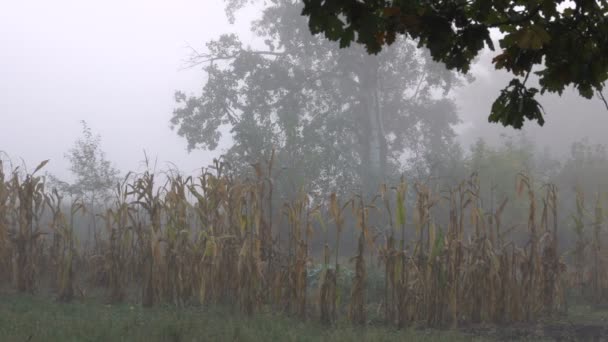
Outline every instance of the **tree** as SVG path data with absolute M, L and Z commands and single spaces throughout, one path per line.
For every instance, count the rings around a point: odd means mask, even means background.
M 608 74 L 608 0 L 534 0 L 516 1 L 490 0 L 452 1 L 434 0 L 426 1 L 392 0 L 303 0 L 304 5 L 303 14 L 309 17 L 309 27 L 312 33 L 324 33 L 330 40 L 339 41 L 341 47 L 347 47 L 354 41 L 365 46 L 368 52 L 374 54 L 397 41 L 397 35 L 405 35 L 418 41 L 418 46 L 428 48 L 433 59 L 444 63 L 450 69 L 467 72 L 473 60 L 485 46 L 494 51 L 494 44 L 490 35 L 492 29 L 499 31 L 502 36 L 499 40 L 501 51 L 493 60 L 496 69 L 504 69 L 516 76 L 500 94 L 490 110 L 489 122 L 499 122 L 506 126 L 521 128 L 525 119 L 535 120 L 542 126 L 544 122 L 542 106 L 535 100 L 536 93 L 553 92 L 561 95 L 566 86 L 573 85 L 583 97 L 590 99 L 596 92 L 608 109 L 608 105 L 602 93 Z M 526 82 L 534 67 L 541 68 L 533 73 L 539 76 L 540 89 L 526 86 Z
M 106 159 L 105 153 L 101 148 L 101 136 L 92 134 L 92 131 L 85 121 L 81 121 L 82 129 L 82 136 L 78 138 L 72 147 L 65 156 L 70 163 L 70 170 L 75 178 L 74 182 L 70 184 L 51 176 L 51 183 L 58 189 L 70 195 L 82 198 L 87 204 L 97 204 L 104 201 L 119 181 L 119 170 L 112 166 L 111 162 Z
M 596 195 L 605 193 L 608 189 L 608 182 L 605 176 L 608 171 L 608 153 L 605 145 L 597 144 L 593 145 L 586 139 L 571 144 L 570 154 L 564 162 L 557 179 L 562 186 L 562 192 L 570 194 L 570 197 L 575 197 L 574 194 L 579 191 L 591 197 Z
M 451 126 L 458 122 L 454 103 L 445 97 L 461 79 L 441 65 L 433 62 L 409 41 L 400 39 L 393 48 L 372 57 L 360 48 L 339 49 L 320 37 L 311 36 L 301 12 L 301 4 L 287 0 L 275 0 L 263 10 L 261 18 L 254 23 L 253 30 L 266 46 L 264 50 L 248 48 L 234 35 L 225 35 L 207 44 L 205 52 L 195 53 L 193 64 L 203 64 L 208 77 L 200 96 L 187 96 L 179 91 L 176 95 L 178 105 L 171 121 L 179 134 L 187 139 L 189 148 L 216 149 L 223 133 L 229 131 L 234 144 L 227 152 L 227 159 L 236 165 L 254 163 L 275 148 L 277 161 L 295 187 L 315 181 L 318 188 L 336 187 L 337 183 L 346 188 L 363 184 L 369 191 L 387 178 L 400 172 L 412 151 L 428 155 L 440 149 L 455 136 Z M 228 11 L 231 15 L 243 2 L 239 0 L 229 2 Z
M 82 136 L 76 140 L 73 146 L 65 155 L 66 159 L 70 162 L 70 169 L 75 179 L 71 184 L 60 180 L 56 177 L 49 175 L 49 182 L 51 186 L 65 194 L 78 198 L 81 203 L 87 205 L 87 209 L 90 214 L 90 218 L 92 225 L 89 226 L 87 241 L 91 240 L 91 234 L 93 234 L 93 238 L 97 239 L 96 216 L 99 212 L 96 207 L 106 202 L 112 191 L 119 182 L 119 170 L 112 166 L 111 162 L 106 159 L 105 153 L 101 148 L 101 139 L 100 135 L 94 135 L 92 131 L 85 121 L 81 121 L 82 129 Z

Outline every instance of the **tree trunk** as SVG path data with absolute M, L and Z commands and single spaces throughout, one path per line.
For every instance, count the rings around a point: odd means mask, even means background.
M 361 166 L 360 175 L 364 191 L 370 193 L 375 192 L 379 184 L 383 183 L 387 174 L 387 143 L 383 123 L 379 94 L 379 64 L 376 56 L 365 57 L 364 65 L 358 70 L 357 75 L 359 79 L 361 96 L 360 116 L 359 116 L 361 128 L 360 137 L 362 138 L 361 145 Z

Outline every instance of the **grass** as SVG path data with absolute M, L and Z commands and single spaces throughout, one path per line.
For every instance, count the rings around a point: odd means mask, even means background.
M 121 304 L 117 305 L 106 305 L 90 300 L 65 304 L 37 296 L 19 295 L 0 295 L 0 340 L 5 341 L 67 341 L 211 341 L 408 341 L 471 341 L 472 337 L 456 331 L 426 330 L 418 330 L 412 329 L 399 331 L 392 328 L 378 327 L 356 328 L 349 324 L 338 323 L 336 327 L 328 328 L 313 322 L 304 322 L 275 314 L 263 313 L 250 318 L 221 308 L 202 308 L 198 307 L 180 308 L 172 306 L 158 306 L 151 308 L 143 308 L 138 305 Z M 476 341 L 488 340 L 478 337 Z
M 93 295 L 84 300 L 67 303 L 60 303 L 50 298 L 48 294 L 22 295 L 0 291 L 0 341 L 12 342 L 37 341 L 191 341 L 386 341 L 484 341 L 507 340 L 536 341 L 543 340 L 552 341 L 559 337 L 566 341 L 585 341 L 602 335 L 606 330 L 597 330 L 608 325 L 608 310 L 578 303 L 572 305 L 567 316 L 544 322 L 540 333 L 536 324 L 498 327 L 489 325 L 472 326 L 464 330 L 412 329 L 399 330 L 385 325 L 369 325 L 364 328 L 354 326 L 344 319 L 332 327 L 326 327 L 311 319 L 307 321 L 267 312 L 262 312 L 250 317 L 224 307 L 177 307 L 173 305 L 159 305 L 149 308 L 126 303 L 115 305 L 102 304 L 101 296 Z
M 608 325 L 608 308 L 595 308 L 588 304 L 578 304 L 570 307 L 568 312 L 567 321 L 574 324 L 589 324 L 604 325 Z

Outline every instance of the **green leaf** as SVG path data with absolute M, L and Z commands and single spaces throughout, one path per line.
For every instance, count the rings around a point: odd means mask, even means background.
M 532 26 L 523 28 L 515 32 L 510 35 L 515 41 L 516 45 L 522 49 L 540 50 L 540 49 L 551 40 L 551 36 L 549 34 L 542 26 L 538 25 L 534 25 Z
M 521 129 L 525 119 L 532 120 L 536 120 L 541 127 L 544 123 L 542 106 L 535 100 L 534 96 L 538 93 L 538 89 L 534 88 L 527 89 L 518 79 L 513 79 L 507 87 L 501 91 L 500 95 L 494 103 L 490 114 L 488 118 L 489 122 L 497 122 L 507 126 L 511 126 L 517 129 Z

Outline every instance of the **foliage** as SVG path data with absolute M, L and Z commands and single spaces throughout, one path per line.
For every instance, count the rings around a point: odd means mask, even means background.
M 347 320 L 357 325 L 381 322 L 401 328 L 421 324 L 430 327 L 484 323 L 531 322 L 566 311 L 565 292 L 587 293 L 590 287 L 594 303 L 608 302 L 608 274 L 605 267 L 608 254 L 604 245 L 603 194 L 595 194 L 595 212 L 589 212 L 584 193 L 578 191 L 574 208 L 567 190 L 558 197 L 558 187 L 549 182 L 560 179 L 560 172 L 585 175 L 595 165 L 604 166 L 602 149 L 576 143 L 572 159 L 564 164 L 581 168 L 552 166 L 556 169 L 544 176 L 537 174 L 538 165 L 554 165 L 536 157 L 534 144 L 523 137 L 508 139 L 497 149 L 480 142 L 461 161 L 471 176 L 459 182 L 438 184 L 402 178 L 398 184 L 381 186 L 377 195 L 368 199 L 361 195 L 319 194 L 302 192 L 281 202 L 281 218 L 273 216 L 273 184 L 282 176 L 272 173 L 273 158 L 253 165 L 255 177 L 244 177 L 221 159 L 197 175 L 187 177 L 175 171 L 158 173 L 148 170 L 140 174 L 128 174 L 115 189 L 114 200 L 103 212 L 107 234 L 94 241 L 94 246 L 76 244 L 74 215 L 91 204 L 77 200 L 66 206 L 58 192 L 45 190 L 43 177 L 35 176 L 46 163 L 41 163 L 31 175 L 21 175 L 16 168 L 8 177 L 0 173 L 0 214 L 2 244 L 1 265 L 17 265 L 4 280 L 22 292 L 31 292 L 47 277 L 60 300 L 87 299 L 89 290 L 103 289 L 110 303 L 123 303 L 139 291 L 139 301 L 144 307 L 225 305 L 252 317 L 268 311 L 296 316 L 303 320 L 313 318 L 328 326 Z M 568 227 L 566 219 L 572 213 L 574 228 Z
M 608 154 L 606 150 L 606 146 L 598 144 L 591 144 L 588 140 L 584 139 L 572 144 L 570 149 L 570 153 L 559 172 L 558 179 L 559 183 L 564 184 L 564 190 L 572 192 L 581 191 L 585 193 L 592 194 L 597 192 L 602 193 L 608 191 L 608 182 L 605 177 L 608 172 Z
M 422 160 L 427 156 L 441 154 L 454 137 L 452 126 L 458 122 L 454 102 L 447 97 L 451 89 L 463 81 L 440 65 L 431 61 L 428 55 L 417 50 L 413 42 L 402 39 L 395 43 L 395 48 L 371 57 L 361 49 L 339 50 L 330 43 L 309 33 L 305 21 L 300 15 L 301 5 L 287 0 L 268 2 L 252 29 L 260 41 L 264 41 L 265 49 L 252 49 L 234 35 L 223 35 L 218 39 L 207 43 L 205 51 L 195 53 L 192 61 L 194 65 L 203 64 L 208 77 L 201 95 L 189 97 L 179 92 L 175 95 L 178 105 L 171 121 L 179 134 L 187 139 L 189 148 L 216 149 L 224 133 L 228 131 L 233 142 L 225 157 L 235 168 L 241 170 L 263 158 L 268 158 L 273 147 L 277 152 L 276 165 L 292 184 L 277 184 L 277 188 L 297 192 L 301 186 L 314 184 L 319 189 L 351 189 L 366 185 L 374 191 L 380 182 L 401 172 L 409 156 L 416 155 Z M 228 12 L 238 9 L 245 1 L 231 1 Z
M 82 129 L 82 135 L 74 144 L 74 145 L 65 156 L 70 163 L 70 170 L 75 178 L 74 182 L 70 184 L 59 180 L 55 177 L 51 176 L 49 182 L 60 190 L 73 196 L 79 197 L 88 202 L 95 203 L 99 201 L 103 202 L 109 195 L 111 190 L 115 187 L 118 182 L 119 170 L 113 167 L 101 148 L 101 136 L 95 135 L 85 121 L 81 121 Z
M 71 301 L 74 296 L 74 269 L 73 271 L 74 260 L 77 252 L 74 234 L 74 216 L 80 211 L 84 210 L 84 204 L 76 200 L 71 203 L 69 215 L 69 220 L 63 212 L 62 203 L 63 198 L 55 188 L 51 194 L 45 194 L 45 203 L 51 211 L 52 217 L 50 227 L 53 233 L 53 242 L 49 253 L 53 258 L 53 262 L 58 271 L 55 281 L 59 291 L 58 299 L 61 301 Z
M 86 293 L 75 280 L 77 275 L 89 280 L 89 286 L 105 288 L 110 303 L 124 302 L 129 287 L 141 293 L 141 306 L 153 307 L 168 303 L 178 306 L 223 304 L 251 317 L 267 310 L 296 316 L 303 320 L 316 316 L 323 324 L 333 324 L 346 317 L 356 325 L 367 325 L 371 319 L 404 328 L 419 323 L 429 326 L 532 321 L 564 311 L 564 267 L 556 251 L 558 235 L 556 216 L 545 215 L 556 206 L 555 192 L 549 191 L 541 206 L 537 201 L 537 189 L 526 175 L 518 175 L 520 194 L 526 194 L 527 211 L 519 213 L 527 224 L 518 241 L 509 240 L 501 222 L 502 208 L 494 209 L 480 201 L 481 192 L 479 178 L 475 175 L 451 188 L 447 195 L 441 195 L 425 184 L 414 181 L 409 188 L 405 179 L 395 186 L 383 186 L 380 194 L 368 200 L 361 195 L 349 196 L 343 201 L 335 194 L 315 196 L 302 192 L 282 205 L 283 225 L 272 225 L 272 177 L 264 171 L 272 169 L 272 159 L 254 167 L 256 178 L 240 177 L 218 159 L 213 168 L 193 177 L 185 177 L 175 171 L 159 175 L 149 170 L 141 174 L 127 176 L 116 190 L 116 200 L 105 212 L 107 238 L 95 239 L 91 257 L 82 257 L 89 250 L 77 248 L 72 236 L 73 226 L 67 223 L 57 192 L 47 195 L 39 181 L 29 184 L 30 176 L 18 186 L 11 186 L 9 195 L 24 198 L 3 211 L 9 217 L 18 216 L 20 220 L 9 224 L 8 231 L 19 231 L 17 238 L 9 241 L 10 259 L 20 266 L 15 276 L 18 291 L 31 291 L 35 282 L 45 272 L 58 275 L 55 289 L 62 300 L 85 299 Z M 332 222 L 335 227 L 335 243 L 325 238 L 322 276 L 309 274 L 314 263 L 315 222 Z M 59 242 L 50 249 L 42 248 L 48 241 L 39 227 L 45 218 L 40 210 L 45 202 L 51 210 L 50 226 Z M 342 234 L 351 236 L 356 242 L 356 249 L 339 249 Z M 70 209 L 70 216 L 82 209 L 81 202 L 75 202 Z M 36 190 L 30 202 L 24 195 L 33 186 Z M 382 266 L 370 272 L 373 258 Z M 433 209 L 444 205 L 450 210 L 442 213 Z M 310 282 L 316 276 L 317 289 L 313 289 Z M 350 264 L 341 261 L 350 256 Z M 328 265 L 335 256 L 335 266 Z
M 503 69 L 519 77 L 524 77 L 523 84 L 517 77 L 504 89 L 492 107 L 488 120 L 521 129 L 525 119 L 534 120 L 543 125 L 542 107 L 535 99 L 536 93 L 553 92 L 561 94 L 566 86 L 573 85 L 584 98 L 591 98 L 596 91 L 600 96 L 608 76 L 608 2 L 604 0 L 595 1 L 579 0 L 560 0 L 492 1 L 486 0 L 464 1 L 421 1 L 399 0 L 360 1 L 352 0 L 303 0 L 304 6 L 303 14 L 309 17 L 309 27 L 312 33 L 324 33 L 328 39 L 340 42 L 340 47 L 347 47 L 354 41 L 365 46 L 368 52 L 374 54 L 382 50 L 384 45 L 390 45 L 398 40 L 397 35 L 405 35 L 418 41 L 418 46 L 427 48 L 434 60 L 445 63 L 447 68 L 467 72 L 475 58 L 485 46 L 495 49 L 490 30 L 497 30 L 501 35 L 499 42 L 501 52 L 493 59 L 496 69 Z M 540 90 L 536 88 L 526 88 L 525 81 L 536 66 L 541 69 L 533 73 L 539 76 Z
M 516 190 L 513 184 L 515 182 L 517 174 L 522 173 L 537 177 L 537 172 L 535 147 L 531 141 L 523 135 L 518 138 L 508 137 L 503 137 L 503 142 L 501 147 L 491 147 L 482 140 L 478 140 L 476 144 L 472 146 L 469 162 L 469 170 L 478 174 L 480 179 L 480 186 L 486 193 L 482 195 L 482 201 L 491 201 L 498 202 L 505 198 L 510 198 L 512 199 L 517 197 Z M 521 215 L 508 215 L 506 216 L 516 217 Z
M 33 293 L 36 287 L 39 266 L 37 260 L 41 253 L 40 244 L 41 237 L 44 233 L 41 228 L 40 218 L 45 208 L 45 202 L 44 177 L 34 175 L 50 161 L 46 160 L 39 164 L 32 173 L 28 173 L 21 179 L 17 169 L 14 170 L 10 179 L 6 181 L 4 186 L 9 189 L 9 203 L 2 203 L 12 209 L 13 215 L 5 211 L 6 216 L 14 218 L 12 225 L 3 227 L 8 230 L 2 234 L 9 236 L 13 245 L 8 249 L 13 252 L 12 258 L 13 262 L 13 277 L 18 291 Z

